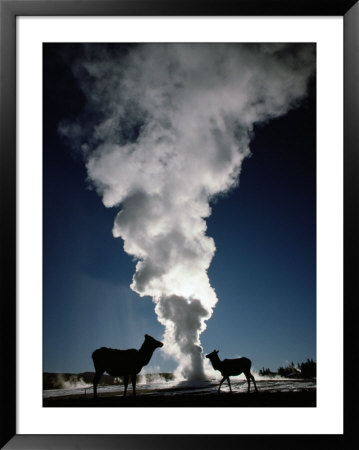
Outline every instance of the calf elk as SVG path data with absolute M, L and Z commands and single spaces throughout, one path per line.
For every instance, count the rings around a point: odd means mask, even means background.
M 214 350 L 214 351 L 206 356 L 206 358 L 209 358 L 211 362 L 214 369 L 220 371 L 223 377 L 219 385 L 218 392 L 220 394 L 220 389 L 223 382 L 227 379 L 229 386 L 231 394 L 232 392 L 230 381 L 230 376 L 241 375 L 239 374 L 244 373 L 248 383 L 248 394 L 250 390 L 250 380 L 252 379 L 256 391 L 258 393 L 255 380 L 253 376 L 250 371 L 251 365 L 251 360 L 245 357 L 234 359 L 225 359 L 221 361 L 218 356 L 219 351 Z
M 144 342 L 139 350 L 133 349 L 121 350 L 103 347 L 96 350 L 92 353 L 92 357 L 96 371 L 93 382 L 94 398 L 97 398 L 97 385 L 103 374 L 105 372 L 115 377 L 124 376 L 124 396 L 126 396 L 129 379 L 130 376 L 131 378 L 133 389 L 133 395 L 136 396 L 136 375 L 141 371 L 142 367 L 148 364 L 155 349 L 164 345 L 152 337 L 146 334 Z

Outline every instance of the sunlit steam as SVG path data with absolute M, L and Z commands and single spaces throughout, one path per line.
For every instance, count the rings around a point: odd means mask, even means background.
M 178 372 L 188 379 L 203 378 L 204 374 L 200 336 L 213 312 L 217 297 L 206 272 L 215 253 L 215 242 L 206 233 L 206 219 L 211 213 L 210 202 L 216 196 L 237 186 L 242 162 L 250 153 L 249 145 L 254 125 L 284 114 L 305 96 L 309 77 L 314 67 L 314 46 L 310 44 L 293 45 L 273 44 L 260 45 L 222 44 L 145 44 L 116 46 L 88 45 L 72 69 L 87 100 L 83 114 L 74 121 L 63 121 L 59 128 L 75 148 L 81 149 L 85 158 L 89 181 L 100 195 L 105 206 L 120 208 L 113 225 L 113 236 L 123 238 L 125 251 L 136 259 L 136 268 L 131 287 L 139 296 L 152 296 L 158 320 L 165 326 L 164 350 L 178 361 Z

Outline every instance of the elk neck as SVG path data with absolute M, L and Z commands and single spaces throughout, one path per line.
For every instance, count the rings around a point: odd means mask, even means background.
M 212 365 L 215 370 L 220 370 L 221 366 L 221 361 L 218 356 L 219 355 L 216 355 L 211 358 Z
M 150 360 L 155 349 L 151 346 L 145 342 L 144 342 L 139 350 L 139 352 L 141 356 L 141 360 L 143 363 L 143 365 L 147 365 Z

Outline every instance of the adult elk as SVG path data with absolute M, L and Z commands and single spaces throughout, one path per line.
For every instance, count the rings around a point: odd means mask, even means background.
M 126 396 L 129 379 L 131 377 L 134 397 L 136 394 L 136 375 L 141 371 L 142 367 L 148 364 L 155 349 L 164 345 L 152 337 L 146 334 L 145 339 L 140 349 L 132 349 L 122 350 L 103 347 L 96 350 L 92 353 L 92 357 L 96 372 L 93 380 L 94 398 L 97 398 L 97 385 L 103 374 L 105 372 L 115 377 L 124 376 L 124 396 Z

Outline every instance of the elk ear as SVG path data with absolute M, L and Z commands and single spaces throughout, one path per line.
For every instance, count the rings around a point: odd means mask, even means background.
M 215 351 L 218 355 L 219 351 L 219 350 L 215 350 Z
M 146 334 L 143 336 L 146 338 L 148 338 L 148 335 Z

